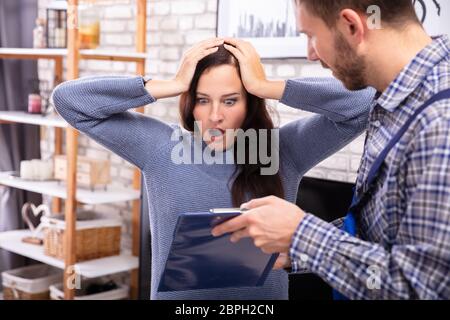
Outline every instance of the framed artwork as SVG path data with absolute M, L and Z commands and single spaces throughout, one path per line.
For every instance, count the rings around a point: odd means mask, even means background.
M 263 1 L 259 0 L 218 0 L 217 23 L 217 36 L 227 36 L 245 39 L 251 42 L 255 47 L 262 58 L 295 58 L 306 57 L 307 53 L 307 37 L 304 35 L 299 35 L 297 32 L 293 1 L 289 0 Z
M 446 34 L 450 36 L 450 1 L 446 0 L 413 0 L 414 5 L 418 16 L 428 33 L 432 36 Z
M 251 42 L 256 48 L 262 58 L 305 58 L 307 54 L 307 37 L 297 33 L 293 1 L 289 0 L 264 1 L 258 0 L 218 0 L 217 23 L 217 36 L 227 36 L 245 39 Z M 450 35 L 450 0 L 412 0 L 418 16 L 428 33 L 432 36 L 446 34 Z

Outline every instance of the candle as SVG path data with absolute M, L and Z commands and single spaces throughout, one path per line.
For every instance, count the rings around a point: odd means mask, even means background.
M 37 114 L 42 112 L 42 103 L 41 98 L 39 94 L 30 94 L 28 97 L 28 112 Z
M 23 179 L 29 180 L 33 178 L 34 176 L 33 166 L 31 161 L 21 161 L 20 166 L 20 177 Z
M 28 180 L 35 180 L 40 181 L 51 180 L 53 177 L 53 162 L 49 160 L 34 159 L 29 161 L 21 161 L 20 166 L 20 178 Z

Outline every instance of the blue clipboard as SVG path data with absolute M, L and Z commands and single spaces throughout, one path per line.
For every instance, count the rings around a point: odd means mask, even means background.
M 239 209 L 213 209 L 209 212 L 184 213 L 179 216 L 175 230 L 171 247 L 159 285 L 158 291 L 162 292 L 235 287 L 255 287 L 263 285 L 279 254 L 268 255 L 262 252 L 259 248 L 255 247 L 252 239 L 248 238 L 242 239 L 237 243 L 231 243 L 229 234 L 214 238 L 210 233 L 213 227 L 240 214 Z

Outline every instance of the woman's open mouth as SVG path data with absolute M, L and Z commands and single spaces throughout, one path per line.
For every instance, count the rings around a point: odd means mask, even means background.
M 219 128 L 215 128 L 213 129 L 209 129 L 208 132 L 211 139 L 211 142 L 214 142 L 220 139 L 222 139 L 225 133 L 225 130 Z

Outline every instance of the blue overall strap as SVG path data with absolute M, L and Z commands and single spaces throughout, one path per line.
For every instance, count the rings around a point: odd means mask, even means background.
M 353 197 L 351 205 L 349 210 L 345 218 L 344 219 L 342 229 L 343 230 L 353 236 L 356 236 L 357 232 L 356 221 L 355 216 L 352 209 L 353 208 L 357 206 L 359 202 L 359 200 L 356 195 L 356 190 L 354 186 L 353 191 Z
M 435 95 L 422 105 L 408 120 L 401 128 L 399 131 L 381 153 L 375 161 L 368 175 L 368 185 L 372 185 L 378 174 L 380 168 L 391 149 L 395 146 L 405 133 L 415 119 L 427 108 L 431 105 L 438 101 L 446 99 L 450 99 L 450 89 L 442 91 Z
M 352 204 L 344 220 L 342 230 L 356 237 L 357 231 L 356 214 L 365 206 L 370 199 L 376 178 L 383 163 L 389 153 L 392 149 L 399 141 L 408 129 L 414 120 L 428 107 L 438 101 L 446 99 L 450 99 L 450 89 L 447 89 L 438 93 L 425 102 L 406 122 L 397 133 L 390 141 L 388 145 L 384 148 L 380 154 L 376 159 L 368 174 L 366 186 L 367 186 L 366 191 L 361 198 L 357 197 L 355 191 L 353 197 Z M 334 300 L 347 300 L 347 298 L 337 291 L 333 289 L 333 296 Z

